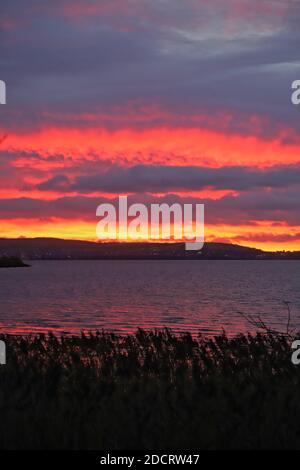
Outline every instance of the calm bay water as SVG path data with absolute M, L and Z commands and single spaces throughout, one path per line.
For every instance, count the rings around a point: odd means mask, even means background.
M 102 329 L 125 333 L 134 331 L 139 327 L 148 329 L 168 327 L 177 332 L 188 331 L 195 333 L 200 330 L 207 334 L 219 333 L 223 327 L 229 334 L 248 331 L 253 329 L 238 312 L 255 315 L 259 314 L 270 325 L 285 329 L 287 314 L 283 301 L 287 300 L 291 302 L 293 325 L 300 330 L 300 261 L 111 261 L 33 261 L 29 269 L 0 269 L 0 332 L 5 333 L 20 332 L 25 333 L 41 331 L 68 332 L 76 333 L 82 330 Z

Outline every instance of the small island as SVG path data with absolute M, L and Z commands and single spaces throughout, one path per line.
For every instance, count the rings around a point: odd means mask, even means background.
M 4 257 L 0 257 L 0 268 L 8 268 L 25 267 L 29 267 L 29 265 L 24 263 L 21 258 L 16 257 L 12 257 L 2 256 Z

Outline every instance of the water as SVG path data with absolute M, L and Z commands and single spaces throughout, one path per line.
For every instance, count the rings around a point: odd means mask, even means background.
M 238 312 L 255 315 L 260 314 L 267 324 L 285 330 L 287 314 L 283 301 L 290 300 L 292 311 L 292 325 L 300 329 L 300 261 L 294 261 L 35 261 L 30 268 L 12 269 L 0 269 L 0 333 L 24 333 L 46 331 L 77 333 L 82 330 L 103 329 L 124 333 L 136 331 L 138 327 L 149 329 L 167 327 L 177 332 L 189 331 L 195 334 L 200 330 L 207 334 L 219 333 L 223 328 L 230 334 L 254 330 Z

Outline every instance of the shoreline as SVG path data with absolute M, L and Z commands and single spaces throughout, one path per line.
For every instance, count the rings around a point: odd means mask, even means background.
M 12 257 L 2 256 L 4 257 L 0 257 L 0 268 L 15 268 L 26 267 L 30 267 L 30 265 L 23 262 L 23 260 L 17 257 Z

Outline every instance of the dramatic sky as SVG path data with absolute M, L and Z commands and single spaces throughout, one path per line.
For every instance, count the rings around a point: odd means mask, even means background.
M 300 2 L 296 0 L 25 0 L 0 1 L 0 78 L 7 83 L 7 105 L 0 105 L 0 236 L 54 236 L 68 238 L 95 239 L 96 206 L 121 194 L 128 194 L 133 202 L 205 202 L 206 222 L 206 240 L 226 241 L 269 249 L 300 249 L 300 108 L 291 104 L 291 83 L 300 77 Z

